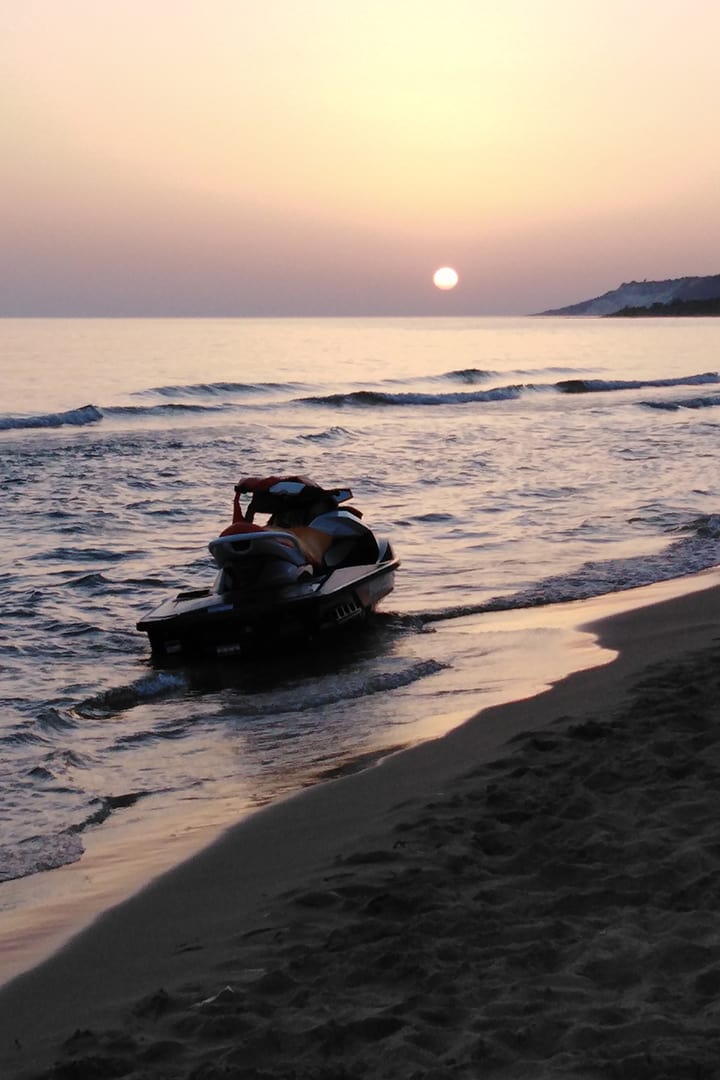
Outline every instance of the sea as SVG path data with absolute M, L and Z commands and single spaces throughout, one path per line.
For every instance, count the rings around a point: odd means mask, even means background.
M 530 693 L 589 660 L 593 644 L 553 613 L 572 611 L 579 626 L 586 600 L 691 575 L 720 563 L 720 319 L 519 318 L 273 319 L 4 319 L 0 326 L 0 920 L 21 946 L 12 973 L 77 926 L 71 914 L 60 931 L 58 905 L 89 918 L 237 821 L 270 802 L 372 764 L 391 751 L 443 733 L 489 704 Z M 305 475 L 326 486 L 349 486 L 367 525 L 391 540 L 402 562 L 394 591 L 358 632 L 200 666 L 157 667 L 136 621 L 176 591 L 209 585 L 214 575 L 207 544 L 230 522 L 234 484 L 245 475 Z

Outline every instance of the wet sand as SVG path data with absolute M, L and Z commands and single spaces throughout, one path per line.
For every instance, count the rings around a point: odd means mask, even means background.
M 720 673 L 720 591 L 717 587 L 618 615 L 595 629 L 604 645 L 621 653 L 612 664 L 573 675 L 537 697 L 487 710 L 450 734 L 389 758 L 376 768 L 319 786 L 264 810 L 97 922 L 49 961 L 0 990 L 0 1076 L 15 1077 L 254 1078 L 618 1077 L 677 1080 L 720 1076 Z

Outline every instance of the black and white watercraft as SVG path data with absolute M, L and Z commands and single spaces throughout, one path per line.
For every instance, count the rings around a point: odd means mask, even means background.
M 393 588 L 398 561 L 388 540 L 378 540 L 361 519 L 361 512 L 346 503 L 353 497 L 349 489 L 326 489 L 301 476 L 245 478 L 235 486 L 232 524 L 208 545 L 218 571 L 211 587 L 178 593 L 136 623 L 139 630 L 147 633 L 154 656 L 161 658 L 224 655 L 246 652 L 260 644 L 307 637 L 364 618 Z M 269 515 L 265 525 L 255 522 L 255 514 Z M 241 507 L 241 495 L 251 495 L 246 510 Z

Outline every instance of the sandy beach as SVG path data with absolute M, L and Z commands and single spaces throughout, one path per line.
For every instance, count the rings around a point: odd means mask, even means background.
M 50 960 L 0 989 L 0 1074 L 3 1078 L 231 1080 L 351 1078 L 604 1077 L 622 1080 L 705 1080 L 720 1075 L 720 755 L 718 647 L 720 590 L 717 586 L 615 616 L 594 628 L 604 646 L 619 653 L 613 663 L 573 675 L 537 697 L 484 711 L 450 734 L 389 758 L 374 768 L 318 786 L 260 812 L 102 918 Z

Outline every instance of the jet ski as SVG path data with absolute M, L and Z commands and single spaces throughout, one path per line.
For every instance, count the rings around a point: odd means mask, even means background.
M 137 623 L 137 629 L 148 634 L 153 657 L 162 659 L 222 656 L 249 652 L 258 645 L 305 638 L 364 619 L 393 588 L 395 572 L 400 564 L 388 540 L 378 540 L 355 507 L 347 505 L 353 494 L 349 488 L 324 488 L 303 476 L 244 477 L 235 487 L 232 523 L 208 546 L 218 572 L 209 588 L 185 591 L 161 604 Z M 262 525 L 255 520 L 257 513 L 268 517 Z M 244 510 L 240 499 L 247 495 L 250 499 Z

